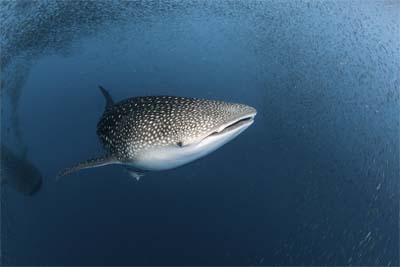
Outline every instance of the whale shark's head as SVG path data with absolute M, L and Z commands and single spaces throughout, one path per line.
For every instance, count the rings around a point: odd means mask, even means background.
M 156 96 L 134 97 L 115 103 L 109 94 L 104 88 L 100 88 L 107 101 L 106 109 L 97 125 L 97 133 L 107 152 L 105 156 L 86 160 L 60 172 L 58 176 L 63 176 L 78 170 L 112 164 L 122 164 L 144 171 L 159 171 L 178 167 L 209 154 L 236 137 L 252 124 L 257 110 L 247 105 L 222 101 L 170 96 Z M 133 176 L 139 178 L 137 173 Z
M 151 97 L 137 97 L 122 101 L 108 108 L 104 114 L 98 125 L 98 133 L 109 152 L 116 155 L 122 161 L 142 170 L 164 170 L 174 168 L 190 162 L 206 155 L 217 149 L 237 136 L 252 124 L 256 113 L 255 109 L 246 105 L 213 100 L 165 96 L 153 96 Z

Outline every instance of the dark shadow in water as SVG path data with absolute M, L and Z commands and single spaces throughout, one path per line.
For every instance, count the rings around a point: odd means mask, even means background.
M 37 167 L 33 165 L 27 157 L 26 152 L 22 155 L 17 155 L 8 148 L 2 144 L 1 149 L 1 158 L 0 156 L 1 164 L 1 182 L 2 186 L 10 186 L 19 193 L 27 196 L 31 196 L 37 193 L 41 188 L 43 179 L 40 171 Z
M 17 249 L 13 244 L 13 231 L 12 227 L 13 223 L 12 214 L 12 206 L 8 205 L 9 201 L 5 194 L 5 187 L 11 187 L 16 193 L 26 197 L 31 197 L 37 194 L 42 187 L 43 179 L 42 175 L 39 169 L 34 165 L 30 161 L 27 157 L 27 151 L 25 151 L 23 155 L 17 155 L 4 145 L 1 145 L 0 162 L 1 171 L 0 172 L 0 185 L 1 225 L 0 234 L 1 232 L 0 260 L 0 264 L 4 266 L 10 263 L 9 255 L 12 255 L 11 251 Z

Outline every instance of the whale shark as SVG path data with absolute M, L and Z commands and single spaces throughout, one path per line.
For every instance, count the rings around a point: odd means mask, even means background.
M 172 96 L 143 96 L 129 98 L 116 103 L 106 89 L 99 86 L 101 92 L 106 100 L 105 110 L 97 125 L 97 134 L 106 152 L 104 155 L 81 162 L 60 172 L 57 177 L 68 175 L 79 170 L 113 164 L 119 164 L 125 166 L 131 176 L 138 179 L 148 171 L 163 171 L 184 165 L 207 155 L 224 145 L 239 135 L 252 124 L 257 113 L 256 109 L 247 105 L 222 101 L 196 98 Z

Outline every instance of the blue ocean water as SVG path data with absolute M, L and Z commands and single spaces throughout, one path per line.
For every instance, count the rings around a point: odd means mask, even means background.
M 400 6 L 398 1 L 56 1 L 1 1 L 1 142 L 18 154 L 22 154 L 42 172 L 43 180 L 40 190 L 31 196 L 22 195 L 6 183 L 1 189 L 1 265 L 319 265 L 399 266 L 399 194 Z M 150 173 L 137 182 L 116 165 L 83 171 L 56 181 L 55 176 L 61 170 L 77 162 L 104 153 L 95 131 L 96 125 L 104 109 L 105 102 L 98 89 L 99 84 L 107 88 L 116 100 L 143 95 L 172 95 L 207 98 L 244 103 L 256 107 L 258 111 L 254 124 L 239 137 L 207 157 L 174 170 Z

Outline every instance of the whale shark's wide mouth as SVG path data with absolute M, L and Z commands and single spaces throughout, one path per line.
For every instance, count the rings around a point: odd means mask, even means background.
M 215 127 L 209 131 L 199 136 L 194 139 L 188 140 L 188 142 L 178 142 L 177 145 L 181 147 L 192 146 L 197 146 L 206 141 L 211 141 L 211 139 L 215 140 L 220 138 L 224 138 L 223 136 L 227 137 L 231 135 L 238 134 L 251 125 L 254 121 L 254 117 L 255 117 L 257 113 L 254 109 L 248 112 L 241 116 L 237 116 L 230 119 L 231 120 L 226 120 L 226 122 L 219 125 Z
M 208 135 L 203 138 L 203 140 L 210 137 L 214 137 L 219 135 L 223 135 L 233 131 L 240 129 L 238 128 L 247 127 L 254 122 L 254 118 L 256 114 L 251 114 L 239 118 L 222 125 L 215 130 L 210 132 Z

